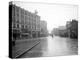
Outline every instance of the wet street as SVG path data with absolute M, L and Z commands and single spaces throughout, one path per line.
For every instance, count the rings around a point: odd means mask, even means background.
M 48 36 L 50 37 L 41 38 L 40 43 L 29 51 L 24 54 L 20 56 L 21 58 L 30 57 L 43 57 L 46 56 L 44 57 L 51 56 L 58 56 L 71 55 L 77 55 L 78 53 L 78 40 L 74 39 L 67 38 L 63 37 L 53 36 L 55 37 Z

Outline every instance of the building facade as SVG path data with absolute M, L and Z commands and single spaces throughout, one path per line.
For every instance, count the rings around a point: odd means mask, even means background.
M 41 32 L 40 35 L 44 37 L 47 36 L 48 36 L 47 24 L 47 22 L 43 20 L 44 21 L 40 21 Z
M 11 7 L 12 11 L 12 34 L 13 32 L 12 36 L 13 34 L 13 39 L 22 38 L 26 38 L 24 37 L 29 38 L 34 37 L 38 37 L 39 34 L 41 30 L 40 23 L 40 16 L 37 15 L 37 11 L 34 12 L 36 13 L 32 13 L 18 6 L 17 6 L 11 2 L 9 6 L 10 9 Z

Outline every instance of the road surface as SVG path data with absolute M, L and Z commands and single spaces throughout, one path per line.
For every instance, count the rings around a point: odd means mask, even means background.
M 71 55 L 77 55 L 78 53 L 78 40 L 74 39 L 67 38 L 56 36 L 53 37 L 49 36 L 47 37 L 46 37 L 40 40 L 40 43 L 28 52 L 25 53 L 20 56 L 20 58 L 25 58 L 29 57 L 27 58 L 32 57 L 43 57 L 46 56 L 44 57 L 51 56 L 58 56 Z

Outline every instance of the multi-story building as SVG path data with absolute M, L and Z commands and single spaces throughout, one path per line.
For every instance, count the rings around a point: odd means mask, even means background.
M 48 34 L 47 26 L 47 22 L 43 20 L 44 21 L 40 21 L 40 25 L 41 29 L 40 35 L 45 36 L 49 35 Z
M 11 9 L 12 13 L 12 28 L 13 38 L 22 38 L 26 36 L 27 37 L 34 37 L 32 36 L 37 37 L 41 30 L 40 25 L 40 16 L 37 15 L 37 11 L 34 12 L 36 13 L 32 13 L 18 6 L 17 6 L 11 2 L 10 3 L 9 8 Z

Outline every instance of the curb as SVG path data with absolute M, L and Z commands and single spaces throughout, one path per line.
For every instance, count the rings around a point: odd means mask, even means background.
M 30 48 L 21 53 L 21 54 L 16 56 L 15 58 L 18 58 L 29 51 L 41 42 L 39 40 L 39 42 L 35 44 Z

